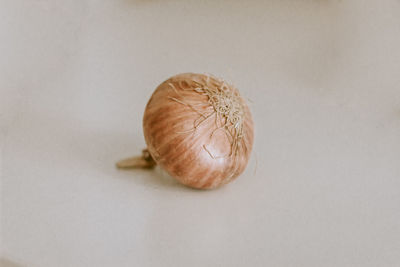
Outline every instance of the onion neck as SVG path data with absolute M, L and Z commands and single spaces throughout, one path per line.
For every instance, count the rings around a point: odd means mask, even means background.
M 142 150 L 142 155 L 140 156 L 132 157 L 118 161 L 115 165 L 119 168 L 125 169 L 136 168 L 151 168 L 155 167 L 156 163 L 150 154 L 147 148 Z

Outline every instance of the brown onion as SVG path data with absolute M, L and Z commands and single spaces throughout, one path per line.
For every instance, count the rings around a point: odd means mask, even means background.
M 156 88 L 146 107 L 143 120 L 143 127 L 148 153 L 145 149 L 140 162 L 135 164 L 144 167 L 151 167 L 156 163 L 178 181 L 190 187 L 204 189 L 211 189 L 227 183 L 231 181 L 243 172 L 248 162 L 252 148 L 253 140 L 253 120 L 248 107 L 236 88 L 222 80 L 208 75 L 189 73 L 174 76 L 165 81 Z M 129 160 L 120 162 L 117 166 L 124 167 L 133 165 Z

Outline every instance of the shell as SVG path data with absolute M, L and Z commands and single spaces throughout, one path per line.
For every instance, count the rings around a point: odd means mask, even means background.
M 173 177 L 183 184 L 193 188 L 206 189 L 215 188 L 231 181 L 243 172 L 249 160 L 254 138 L 253 133 L 253 120 L 248 107 L 243 98 L 239 97 L 244 113 L 242 127 L 243 131 L 236 148 L 232 152 L 232 140 L 223 129 L 217 129 L 217 119 L 212 115 L 214 108 L 209 102 L 209 97 L 201 94 L 195 90 L 197 84 L 206 84 L 211 83 L 215 85 L 221 84 L 221 80 L 207 75 L 191 73 L 185 73 L 171 77 L 158 86 L 151 97 L 146 107 L 143 120 L 144 134 L 148 150 L 156 163 Z

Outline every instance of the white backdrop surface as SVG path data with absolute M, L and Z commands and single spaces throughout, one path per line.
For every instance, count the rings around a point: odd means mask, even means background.
M 348 0 L 197 1 L 193 0 L 0 0 L 1 238 L 2 265 L 34 267 L 133 266 L 297 266 L 303 267 L 340 266 L 400 266 L 400 1 Z M 222 188 L 211 191 L 195 191 L 181 186 L 159 171 L 132 170 L 122 171 L 115 169 L 114 164 L 119 159 L 139 153 L 145 145 L 141 125 L 144 107 L 154 88 L 167 77 L 182 72 L 212 73 L 234 83 L 250 101 L 256 127 L 255 149 L 248 169 L 238 180 Z

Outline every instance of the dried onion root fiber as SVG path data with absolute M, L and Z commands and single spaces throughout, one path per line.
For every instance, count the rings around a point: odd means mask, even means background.
M 180 182 L 190 187 L 202 189 L 209 189 L 218 187 L 231 181 L 243 172 L 248 162 L 253 144 L 253 121 L 248 106 L 240 95 L 237 89 L 223 80 L 210 75 L 190 73 L 185 73 L 171 77 L 158 86 L 147 104 L 143 120 L 143 128 L 148 152 L 151 156 L 151 160 L 142 161 L 145 167 L 150 167 L 157 164 Z

